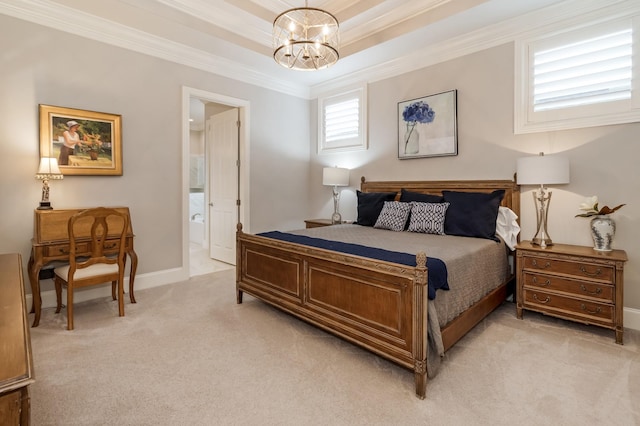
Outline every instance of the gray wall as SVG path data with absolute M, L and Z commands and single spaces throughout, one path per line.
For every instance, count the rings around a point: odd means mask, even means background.
M 33 234 L 33 210 L 40 200 L 41 182 L 35 179 L 39 156 L 38 104 L 46 104 L 112 113 L 122 115 L 123 176 L 66 176 L 63 181 L 51 181 L 51 200 L 54 208 L 71 208 L 101 205 L 121 205 L 130 207 L 139 262 L 138 273 L 143 276 L 182 266 L 182 86 L 250 101 L 251 232 L 302 225 L 307 213 L 308 166 L 309 156 L 309 101 L 285 95 L 144 55 L 1 15 L 0 27 L 4 36 L 0 38 L 0 115 L 3 123 L 0 127 L 0 239 L 0 252 L 17 252 L 22 254 L 25 266 L 30 254 L 30 240 Z M 296 200 L 285 205 L 274 200 Z M 44 282 L 45 291 L 52 288 L 51 282 Z
M 517 158 L 539 153 L 563 153 L 569 157 L 571 168 L 571 184 L 554 187 L 548 223 L 549 233 L 555 242 L 591 245 L 588 219 L 573 217 L 580 212 L 577 207 L 587 196 L 598 195 L 602 205 L 628 204 L 612 216 L 618 224 L 614 247 L 626 250 L 629 257 L 625 270 L 625 307 L 640 309 L 640 184 L 637 177 L 636 164 L 640 154 L 638 139 L 640 123 L 521 135 L 513 135 L 514 46 L 510 43 L 403 75 L 370 84 L 368 90 L 369 150 L 319 156 L 313 147 L 311 156 L 310 189 L 315 217 L 330 217 L 333 208 L 330 189 L 321 185 L 322 167 L 335 165 L 351 168 L 351 186 L 342 192 L 341 212 L 344 219 L 355 219 L 357 214 L 355 195 L 361 176 L 373 180 L 511 179 L 515 172 Z M 397 103 L 403 101 L 454 89 L 458 89 L 458 156 L 401 160 L 397 159 Z M 521 207 L 522 239 L 532 239 L 536 221 L 531 187 L 522 187 Z M 317 122 L 313 122 L 312 138 L 317 139 Z M 312 106 L 314 118 L 317 106 Z

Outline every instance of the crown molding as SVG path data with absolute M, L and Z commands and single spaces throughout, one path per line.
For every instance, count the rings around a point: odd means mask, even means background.
M 289 81 L 275 78 L 267 74 L 251 69 L 240 63 L 174 42 L 119 24 L 46 0 L 3 0 L 0 4 L 0 12 L 13 17 L 87 38 L 191 67 L 236 80 L 277 91 L 298 97 L 309 98 L 309 88 L 304 85 L 293 84 Z
M 555 25 L 561 21 L 567 22 L 568 26 L 587 19 L 595 19 L 597 14 L 617 15 L 639 11 L 640 7 L 635 0 L 570 0 L 538 10 L 453 38 L 434 46 L 428 46 L 401 57 L 337 78 L 310 87 L 312 99 L 338 89 L 366 82 L 370 83 L 393 77 L 511 42 L 534 33 L 544 32 L 544 27 Z M 576 14 L 576 10 L 580 10 L 581 14 Z
M 570 0 L 519 16 L 416 51 L 408 55 L 314 85 L 297 84 L 285 79 L 279 79 L 237 62 L 174 42 L 76 10 L 48 0 L 1 0 L 0 13 L 45 26 L 198 69 L 232 79 L 305 99 L 313 99 L 321 94 L 343 87 L 364 82 L 373 82 L 389 78 L 510 42 L 563 20 L 573 22 L 586 16 L 603 12 L 607 14 L 638 10 L 637 0 Z M 577 15 L 576 10 L 582 11 Z

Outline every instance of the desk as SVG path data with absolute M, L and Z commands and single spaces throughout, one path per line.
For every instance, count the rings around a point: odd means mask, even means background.
M 34 382 L 33 362 L 22 271 L 22 262 L 19 254 L 0 254 L 0 295 L 0 351 L 0 425 L 28 425 L 30 421 L 30 406 L 29 385 Z
M 30 313 L 36 313 L 32 327 L 37 327 L 40 319 L 42 303 L 39 284 L 39 273 L 43 267 L 55 261 L 68 261 L 69 251 L 68 221 L 70 217 L 85 209 L 64 209 L 40 210 L 36 209 L 34 217 L 34 236 L 32 240 L 32 248 L 28 266 L 29 278 L 32 290 L 33 305 Z M 115 209 L 124 212 L 129 216 L 129 227 L 126 238 L 126 250 L 131 260 L 131 266 L 129 288 L 129 292 L 131 303 L 136 303 L 134 295 L 134 281 L 138 260 L 133 246 L 134 237 L 130 217 L 129 209 L 125 207 L 119 207 Z M 107 253 L 118 253 L 118 235 L 107 236 L 107 240 L 113 240 L 113 246 Z M 79 236 L 90 235 L 90 229 L 80 231 Z M 85 248 L 88 255 L 89 247 L 88 238 Z M 80 252 L 82 246 L 77 247 Z

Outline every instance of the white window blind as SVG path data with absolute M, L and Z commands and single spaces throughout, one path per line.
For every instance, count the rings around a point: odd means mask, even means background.
M 569 28 L 561 21 L 543 28 L 537 33 L 531 33 L 528 38 L 515 41 L 515 70 L 514 133 L 518 134 L 639 122 L 640 116 L 640 6 L 639 2 L 631 8 L 628 4 L 616 4 L 602 10 L 601 14 L 575 18 Z
M 359 137 L 359 100 L 357 97 L 334 103 L 328 103 L 325 107 L 324 133 L 326 142 L 332 142 Z
M 547 50 L 534 53 L 534 111 L 540 111 L 627 99 L 631 99 L 633 41 L 632 28 L 623 30 L 582 41 Z
M 366 86 L 362 85 L 355 89 L 349 89 L 330 96 L 319 98 L 318 103 L 318 152 L 323 153 L 362 149 L 366 149 Z

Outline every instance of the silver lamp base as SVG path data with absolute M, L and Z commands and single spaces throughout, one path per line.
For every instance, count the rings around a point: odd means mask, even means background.
M 333 213 L 331 219 L 332 224 L 340 224 L 342 223 L 341 214 L 337 211 Z
M 339 203 L 340 193 L 337 188 L 338 187 L 334 186 L 333 190 L 334 212 L 331 218 L 332 224 L 338 224 L 342 223 L 341 215 L 339 212 Z
M 542 248 L 553 245 L 552 239 L 547 231 L 547 217 L 550 200 L 552 193 L 541 186 L 539 193 L 533 192 L 534 202 L 537 208 L 536 212 L 537 222 L 537 228 L 536 233 L 531 241 L 533 245 L 538 245 Z

